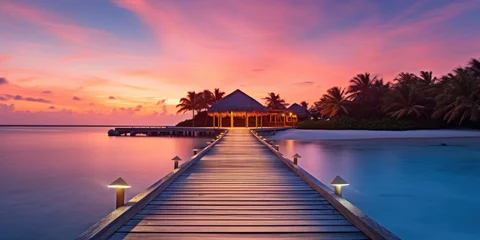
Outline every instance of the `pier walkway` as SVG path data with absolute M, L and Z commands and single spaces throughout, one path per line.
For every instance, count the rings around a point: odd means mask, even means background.
M 202 156 L 185 164 L 176 172 L 160 181 L 144 194 L 140 194 L 128 203 L 111 214 L 83 234 L 79 239 L 257 239 L 397 239 L 395 236 L 369 218 L 345 200 L 321 189 L 325 186 L 316 180 L 306 180 L 304 174 L 298 171 L 298 167 L 281 159 L 281 154 L 245 128 L 241 130 L 231 130 L 224 136 L 202 152 Z

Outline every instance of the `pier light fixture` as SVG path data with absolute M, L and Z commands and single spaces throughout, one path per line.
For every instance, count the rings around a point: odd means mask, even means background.
M 199 149 L 193 149 L 193 155 L 197 155 L 199 151 Z
M 209 141 L 208 140 L 207 145 L 209 145 L 213 142 Z
M 296 166 L 298 163 L 298 158 L 302 158 L 301 157 L 297 152 L 294 156 L 293 154 L 293 162 Z
M 341 197 L 342 195 L 342 187 L 350 185 L 348 182 L 339 176 L 338 175 L 329 183 L 334 186 L 335 191 L 335 195 L 336 194 Z
M 125 180 L 120 177 L 106 187 L 111 188 L 115 188 L 116 190 L 116 208 L 118 208 L 124 205 L 125 197 L 125 190 L 126 188 L 130 188 L 132 187 L 128 184 L 127 184 Z
M 279 150 L 279 145 L 274 145 L 274 147 L 278 152 Z
M 178 162 L 182 160 L 180 157 L 176 156 L 173 158 L 172 159 L 174 162 L 174 169 L 177 169 L 179 164 Z

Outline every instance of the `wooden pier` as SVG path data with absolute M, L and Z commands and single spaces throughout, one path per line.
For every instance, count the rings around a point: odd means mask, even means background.
M 346 200 L 336 195 L 330 189 L 285 157 L 266 142 L 247 129 L 229 131 L 200 152 L 189 161 L 113 212 L 82 234 L 78 239 L 398 239 L 397 237 L 371 219 Z
M 109 136 L 135 136 L 139 135 L 148 136 L 168 136 L 172 137 L 176 136 L 197 137 L 212 137 L 226 130 L 222 128 L 198 127 L 182 127 L 164 126 L 162 127 L 118 127 L 114 129 L 109 130 L 108 133 Z

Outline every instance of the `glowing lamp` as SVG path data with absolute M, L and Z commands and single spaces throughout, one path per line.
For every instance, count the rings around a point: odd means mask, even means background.
M 334 186 L 335 191 L 335 195 L 336 194 L 341 197 L 342 195 L 342 187 L 350 185 L 348 182 L 339 176 L 338 175 L 329 183 Z
M 298 163 L 298 158 L 302 158 L 301 157 L 297 152 L 294 156 L 293 154 L 293 161 L 296 166 Z
M 199 151 L 199 149 L 193 149 L 193 155 L 197 155 Z
M 174 169 L 177 169 L 178 167 L 178 162 L 182 160 L 182 159 L 177 156 L 176 156 L 173 158 L 172 159 L 174 162 Z
M 131 186 L 125 182 L 125 180 L 120 177 L 106 187 L 111 188 L 115 188 L 116 190 L 116 208 L 118 208 L 124 205 L 125 197 L 125 189 L 127 188 L 131 188 Z

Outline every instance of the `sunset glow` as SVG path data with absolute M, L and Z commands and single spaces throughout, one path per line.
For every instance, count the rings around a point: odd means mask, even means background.
M 273 91 L 280 94 L 288 103 L 317 101 L 326 90 L 333 86 L 346 86 L 351 78 L 358 73 L 369 72 L 390 81 L 401 71 L 416 72 L 423 70 L 433 71 L 436 76 L 440 76 L 467 62 L 471 57 L 480 57 L 480 31 L 474 30 L 480 9 L 480 0 L 461 0 L 385 1 L 363 0 L 336 1 L 224 0 L 196 1 L 100 0 L 65 1 L 1 0 L 0 8 L 0 124 L 174 124 L 190 115 L 176 114 L 175 104 L 189 91 L 218 88 L 227 93 L 240 89 L 258 100 Z

